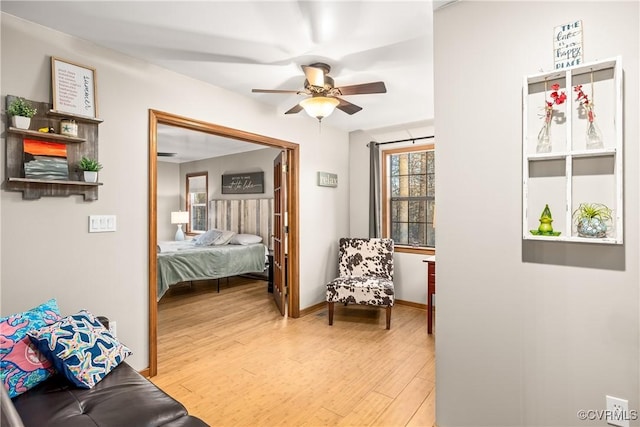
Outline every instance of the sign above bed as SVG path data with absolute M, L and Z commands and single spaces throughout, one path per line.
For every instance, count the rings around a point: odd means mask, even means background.
M 255 172 L 253 173 L 242 173 L 222 175 L 222 194 L 243 194 L 264 193 L 264 172 Z

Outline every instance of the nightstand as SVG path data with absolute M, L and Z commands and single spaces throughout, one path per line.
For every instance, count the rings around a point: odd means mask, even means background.
M 274 251 L 270 250 L 267 256 L 268 268 L 268 291 L 269 293 L 273 293 L 274 274 L 273 265 L 273 252 Z

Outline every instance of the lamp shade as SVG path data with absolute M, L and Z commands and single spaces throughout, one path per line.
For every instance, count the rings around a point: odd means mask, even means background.
M 340 103 L 338 99 L 329 97 L 319 96 L 315 96 L 310 98 L 305 99 L 298 104 L 302 106 L 307 114 L 320 120 L 325 117 L 329 116 L 335 109 L 338 104 Z
M 189 222 L 189 213 L 185 211 L 178 211 L 176 212 L 171 212 L 171 224 L 185 224 Z

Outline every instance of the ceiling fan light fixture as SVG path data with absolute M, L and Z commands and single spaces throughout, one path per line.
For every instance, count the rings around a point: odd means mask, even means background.
M 305 111 L 309 116 L 316 118 L 320 121 L 325 117 L 329 116 L 333 112 L 340 102 L 338 99 L 330 97 L 320 96 L 315 96 L 302 100 L 299 104 Z

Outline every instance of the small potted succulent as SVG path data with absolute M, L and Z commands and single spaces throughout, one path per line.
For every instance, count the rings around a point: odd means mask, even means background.
M 596 203 L 581 203 L 577 209 L 573 213 L 573 219 L 577 229 L 577 232 L 580 237 L 599 238 L 606 237 L 612 218 L 612 210 L 604 204 Z
M 37 109 L 35 108 L 27 101 L 23 98 L 17 97 L 11 101 L 7 109 L 7 114 L 11 115 L 12 126 L 22 129 L 29 129 L 30 125 L 31 119 L 36 113 Z
M 88 158 L 83 156 L 80 161 L 78 166 L 80 170 L 84 171 L 84 182 L 97 182 L 97 173 L 101 170 L 103 166 L 95 159 Z

